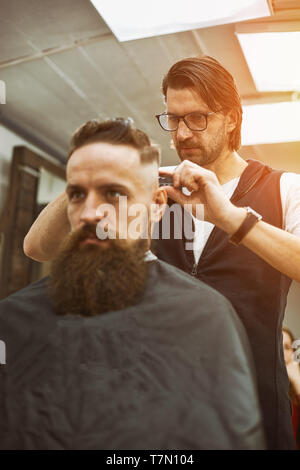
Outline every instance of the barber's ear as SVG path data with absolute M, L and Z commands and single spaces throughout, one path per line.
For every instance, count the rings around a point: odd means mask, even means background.
M 237 122 L 237 114 L 235 110 L 231 110 L 227 113 L 226 117 L 227 123 L 227 129 L 230 133 L 231 132 L 235 129 Z
M 159 187 L 155 192 L 152 205 L 151 212 L 151 220 L 154 224 L 155 223 L 160 221 L 165 211 L 167 204 L 167 199 L 168 199 L 166 190 L 162 187 Z

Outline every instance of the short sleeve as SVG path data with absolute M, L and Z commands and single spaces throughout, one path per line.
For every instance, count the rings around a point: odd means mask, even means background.
M 280 188 L 282 205 L 283 215 L 283 229 L 295 235 L 300 237 L 300 174 L 292 173 L 288 172 L 282 174 L 280 181 Z

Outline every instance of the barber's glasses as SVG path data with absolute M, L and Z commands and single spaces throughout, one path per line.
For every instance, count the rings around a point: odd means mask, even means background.
M 204 131 L 207 127 L 208 116 L 217 113 L 215 112 L 211 112 L 206 114 L 195 112 L 194 113 L 190 113 L 183 116 L 176 116 L 178 115 L 164 113 L 156 115 L 158 121 L 163 130 L 168 131 L 175 131 L 178 129 L 180 120 L 182 119 L 188 128 L 193 131 Z

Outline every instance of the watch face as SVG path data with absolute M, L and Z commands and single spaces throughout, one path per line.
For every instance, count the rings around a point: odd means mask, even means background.
M 248 213 L 250 213 L 257 217 L 259 220 L 262 219 L 262 216 L 259 214 L 254 210 L 250 207 L 246 207 Z

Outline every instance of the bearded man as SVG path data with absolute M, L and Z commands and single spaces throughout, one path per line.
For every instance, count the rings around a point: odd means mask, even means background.
M 162 215 L 167 199 L 165 189 L 158 187 L 159 153 L 143 132 L 135 129 L 130 121 L 118 118 L 110 121 L 89 121 L 73 135 L 67 166 L 67 184 L 64 203 L 60 207 L 56 200 L 55 213 L 61 211 L 61 223 L 55 226 L 58 240 L 67 225 L 63 217 L 67 218 L 69 229 L 55 254 L 50 276 L 12 295 L 0 303 L 1 339 L 6 343 L 7 363 L 0 370 L 0 448 L 8 449 L 263 449 L 264 440 L 249 347 L 245 333 L 231 305 L 222 295 L 179 270 L 159 260 L 149 251 L 151 231 Z

